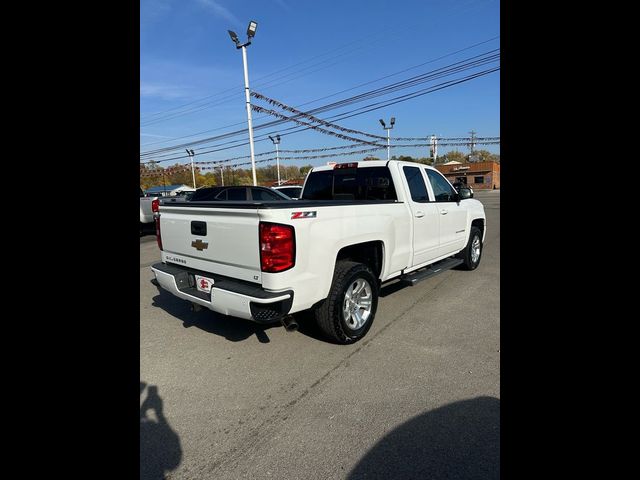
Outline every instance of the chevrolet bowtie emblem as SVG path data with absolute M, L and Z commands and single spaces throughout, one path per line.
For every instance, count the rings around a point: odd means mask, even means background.
M 203 251 L 203 250 L 208 248 L 208 243 L 206 242 L 204 242 L 200 239 L 195 240 L 197 241 L 192 241 L 191 246 L 195 248 L 199 251 Z

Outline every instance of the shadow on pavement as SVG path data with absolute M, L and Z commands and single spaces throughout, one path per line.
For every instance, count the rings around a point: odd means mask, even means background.
M 403 424 L 392 431 L 377 443 L 352 470 L 347 479 L 387 479 L 391 478 L 444 480 L 467 479 L 496 480 L 500 478 L 500 400 L 492 397 L 480 397 L 453 403 L 425 413 Z
M 140 237 L 147 236 L 154 236 L 154 238 L 156 234 L 155 227 L 155 223 L 151 222 L 153 223 L 144 224 L 140 224 Z
M 392 283 L 387 284 L 382 287 L 379 292 L 379 297 L 383 298 L 405 288 L 408 288 L 409 284 L 401 281 L 397 281 Z
M 147 384 L 140 381 L 140 391 L 141 399 L 146 387 L 147 395 L 140 407 L 140 480 L 163 480 L 167 472 L 174 470 L 178 467 L 182 459 L 182 451 L 179 437 L 171 428 L 164 416 L 162 399 L 159 395 L 157 386 Z
M 266 333 L 268 329 L 276 327 L 281 328 L 281 323 L 263 325 L 235 317 L 219 314 L 205 308 L 196 312 L 192 311 L 189 302 L 178 298 L 156 286 L 159 294 L 153 297 L 153 306 L 160 308 L 183 322 L 185 328 L 195 327 L 207 332 L 221 336 L 230 341 L 236 342 L 245 340 L 255 335 L 260 343 L 269 343 L 270 339 Z
M 158 291 L 158 295 L 154 296 L 152 306 L 160 308 L 166 312 L 182 321 L 185 328 L 194 327 L 224 337 L 228 340 L 235 342 L 246 340 L 254 334 L 260 343 L 269 343 L 270 341 L 266 331 L 272 328 L 283 328 L 280 322 L 264 325 L 236 317 L 224 315 L 204 308 L 196 312 L 192 311 L 189 302 L 178 298 L 162 289 L 152 280 L 151 282 Z M 292 315 L 299 325 L 298 332 L 289 334 L 294 335 L 298 333 L 314 339 L 329 343 L 335 343 L 326 337 L 320 330 L 315 321 L 313 310 L 309 309 Z

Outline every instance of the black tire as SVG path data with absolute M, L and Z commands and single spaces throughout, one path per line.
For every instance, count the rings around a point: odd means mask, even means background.
M 468 243 L 463 250 L 456 254 L 456 258 L 462 259 L 463 261 L 459 268 L 463 270 L 472 270 L 476 269 L 480 262 L 482 257 L 483 248 L 482 239 L 482 231 L 478 227 L 472 226 L 470 232 Z M 472 251 L 474 242 L 477 237 L 479 243 L 480 253 L 475 262 L 472 258 Z
M 364 337 L 371 327 L 374 320 L 378 302 L 378 282 L 370 268 L 365 264 L 349 261 L 341 260 L 337 262 L 331 287 L 328 297 L 319 305 L 314 310 L 315 319 L 321 331 L 332 340 L 340 344 L 347 344 L 354 343 Z M 345 293 L 359 278 L 367 281 L 371 290 L 371 311 L 363 326 L 357 329 L 353 329 L 348 326 L 343 314 L 343 306 L 345 302 Z

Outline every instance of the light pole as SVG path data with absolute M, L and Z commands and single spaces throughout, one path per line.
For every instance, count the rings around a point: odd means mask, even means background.
M 193 150 L 186 149 L 187 152 L 190 158 L 191 164 L 192 175 L 193 183 L 193 187 L 195 190 L 196 186 L 195 176 L 194 169 L 194 163 L 193 159 L 195 154 Z
M 269 137 L 274 144 L 276 148 L 277 173 L 278 181 L 278 186 L 282 185 L 281 184 L 280 174 L 279 159 L 279 150 L 280 136 L 276 134 L 275 138 L 270 136 Z
M 254 186 L 257 186 L 256 169 L 255 165 L 254 146 L 250 97 L 247 60 L 246 47 L 251 44 L 251 40 L 255 35 L 257 24 L 255 21 L 250 21 L 247 31 L 247 42 L 241 44 L 236 33 L 230 30 L 228 32 L 237 49 L 242 49 L 244 73 L 245 91 L 245 96 L 248 122 L 251 162 L 252 166 L 253 182 Z
M 381 118 L 379 121 L 384 129 L 387 130 L 387 151 L 388 155 L 387 156 L 388 162 L 390 159 L 390 130 L 394 128 L 393 127 L 395 123 L 395 117 L 391 117 L 390 122 L 390 126 L 387 127 L 384 121 Z

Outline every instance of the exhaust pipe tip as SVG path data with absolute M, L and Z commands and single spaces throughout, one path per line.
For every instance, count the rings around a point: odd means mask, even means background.
M 287 332 L 294 332 L 298 330 L 299 326 L 293 316 L 289 315 L 282 318 L 281 322 Z

